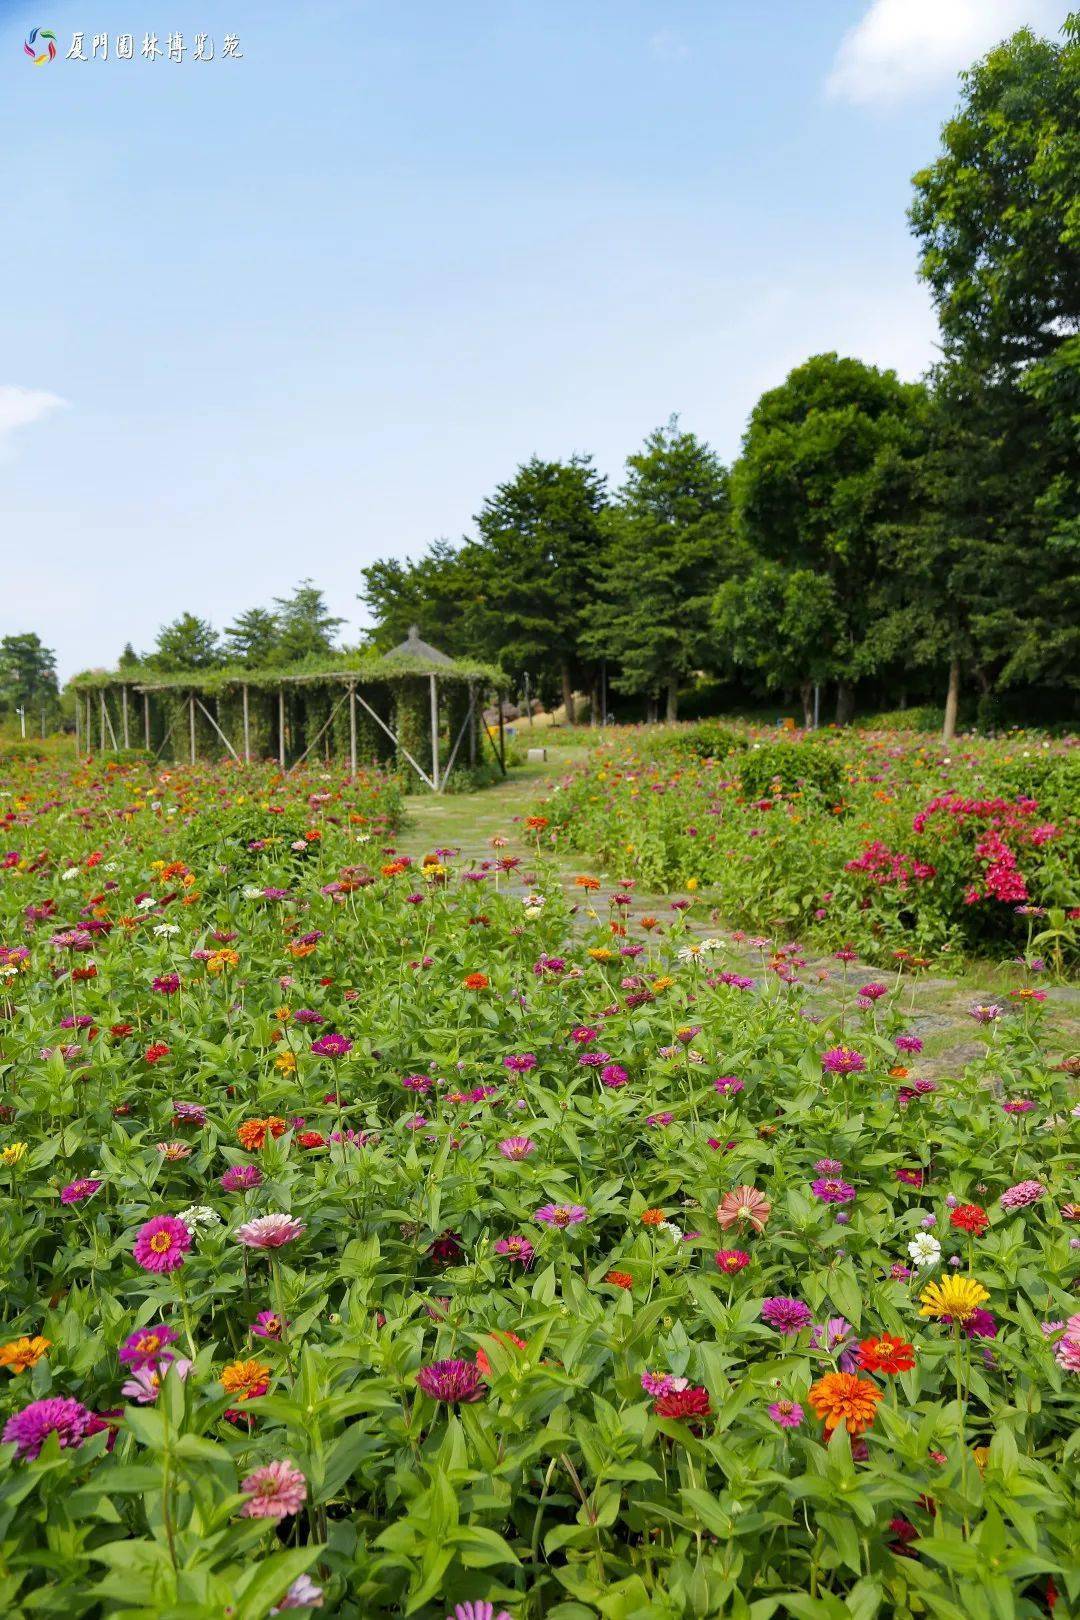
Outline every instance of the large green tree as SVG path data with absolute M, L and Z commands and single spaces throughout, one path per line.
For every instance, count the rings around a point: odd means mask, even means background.
M 932 290 L 941 325 L 945 360 L 939 373 L 944 451 L 933 473 L 944 553 L 937 559 L 924 535 L 922 557 L 951 594 L 961 575 L 974 582 L 965 631 L 950 653 L 950 715 L 965 660 L 1000 688 L 1020 681 L 1080 685 L 1080 14 L 1071 14 L 1057 42 L 1021 30 L 963 75 L 961 106 L 942 131 L 942 151 L 934 163 L 915 176 L 911 224 L 922 246 L 921 272 Z M 941 597 L 943 609 L 955 619 L 956 603 Z
M 456 548 L 445 540 L 438 540 L 416 561 L 383 558 L 362 569 L 363 587 L 359 595 L 377 621 L 372 639 L 379 650 L 386 651 L 404 641 L 412 625 L 417 625 L 423 638 L 453 656 L 473 654 L 481 650 L 477 645 L 477 631 L 472 621 L 482 587 L 468 547 Z
M 612 683 L 621 690 L 646 696 L 652 703 L 665 694 L 667 719 L 676 719 L 679 683 L 705 660 L 710 604 L 718 580 L 732 565 L 727 471 L 711 448 L 672 419 L 647 437 L 642 450 L 628 457 L 626 478 L 607 516 L 608 541 L 594 582 L 599 606 L 585 632 L 585 644 L 594 654 L 610 656 L 618 667 Z
M 737 538 L 752 556 L 803 576 L 815 576 L 814 600 L 831 597 L 832 613 L 815 644 L 813 664 L 837 681 L 837 722 L 846 724 L 853 712 L 855 680 L 874 669 L 880 657 L 875 638 L 885 530 L 905 520 L 920 499 L 921 462 L 927 439 L 928 394 L 924 385 L 900 382 L 895 373 L 831 353 L 815 356 L 792 371 L 782 385 L 764 394 L 753 409 L 731 482 Z M 798 684 L 814 679 L 809 664 Z M 804 578 L 799 590 L 812 589 Z
M 186 611 L 175 620 L 163 626 L 158 633 L 155 650 L 148 661 L 159 669 L 170 672 L 199 671 L 221 665 L 222 651 L 217 633 L 210 622 Z
M 58 698 L 58 687 L 54 652 L 43 645 L 38 633 L 27 632 L 7 635 L 0 640 L 0 704 L 10 712 L 18 708 L 43 717 L 54 711 Z
M 769 692 L 797 688 L 807 729 L 814 723 L 814 685 L 829 678 L 829 643 L 835 615 L 835 591 L 829 575 L 785 566 L 762 558 L 742 574 L 722 583 L 712 605 L 712 622 L 715 638 L 735 666 L 754 671 Z
M 280 658 L 282 643 L 281 627 L 277 615 L 267 608 L 254 607 L 239 614 L 233 624 L 226 627 L 223 635 L 228 659 L 251 669 L 268 667 Z
M 472 571 L 476 591 L 475 636 L 479 649 L 511 671 L 549 667 L 558 671 L 568 723 L 574 723 L 574 680 L 582 673 L 583 638 L 593 616 L 592 586 L 603 541 L 602 517 L 607 485 L 587 455 L 560 462 L 533 458 L 519 467 L 514 478 L 498 487 L 476 516 L 479 543 L 465 548 L 464 565 Z
M 346 621 L 330 614 L 326 606 L 323 593 L 308 579 L 303 579 L 290 596 L 274 599 L 279 630 L 279 653 L 282 662 L 294 662 L 327 654 L 332 651 L 337 630 Z

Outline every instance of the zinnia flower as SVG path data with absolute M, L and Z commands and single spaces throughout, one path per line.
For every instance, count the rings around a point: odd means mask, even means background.
M 496 1614 L 493 1604 L 485 1600 L 477 1601 L 469 1601 L 455 1605 L 452 1617 L 447 1615 L 446 1620 L 513 1620 L 508 1611 L 501 1610 Z
M 822 1068 L 827 1072 L 843 1076 L 864 1071 L 867 1066 L 865 1056 L 854 1050 L 841 1045 L 823 1052 L 821 1059 Z
M 811 1324 L 812 1316 L 810 1309 L 802 1300 L 791 1297 L 771 1297 L 764 1300 L 761 1309 L 761 1316 L 768 1325 L 785 1335 L 794 1335 Z
M 882 1391 L 871 1381 L 850 1373 L 833 1372 L 826 1375 L 811 1386 L 808 1399 L 818 1418 L 824 1420 L 826 1431 L 831 1433 L 842 1423 L 850 1435 L 860 1435 L 873 1424 L 877 1404 L 882 1400 Z
M 972 1277 L 944 1276 L 940 1281 L 929 1283 L 920 1295 L 920 1315 L 941 1319 L 946 1316 L 965 1324 L 990 1296 L 987 1290 Z
M 269 1387 L 270 1367 L 253 1358 L 229 1363 L 223 1369 L 220 1382 L 226 1393 L 242 1401 L 265 1394 Z
M 317 1586 L 307 1574 L 302 1574 L 293 1581 L 279 1604 L 271 1608 L 269 1612 L 272 1617 L 284 1611 L 302 1608 L 321 1608 L 323 1604 L 324 1590 Z
M 771 1204 L 764 1194 L 751 1186 L 743 1185 L 724 1194 L 717 1209 L 717 1219 L 722 1231 L 747 1223 L 758 1233 L 764 1230 L 771 1213 Z
M 251 1190 L 257 1187 L 263 1182 L 263 1173 L 257 1165 L 236 1165 L 229 1168 L 220 1179 L 221 1186 L 226 1192 Z
M 537 1210 L 534 1217 L 538 1222 L 561 1229 L 577 1224 L 587 1219 L 588 1212 L 582 1205 L 548 1204 Z
M 736 1249 L 717 1250 L 714 1256 L 715 1262 L 720 1271 L 729 1275 L 734 1275 L 750 1263 L 750 1255 L 744 1251 Z
M 535 1254 L 534 1245 L 524 1236 L 515 1234 L 508 1237 L 497 1240 L 494 1246 L 494 1252 L 526 1266 L 530 1266 Z
M 505 1158 L 512 1161 L 522 1161 L 536 1151 L 536 1144 L 526 1136 L 513 1136 L 501 1140 L 498 1144 L 498 1151 Z
M 787 1428 L 797 1427 L 802 1423 L 804 1415 L 803 1408 L 799 1403 L 786 1399 L 782 1399 L 771 1404 L 768 1408 L 768 1414 L 780 1427 Z
M 281 1247 L 297 1239 L 306 1228 L 304 1223 L 286 1214 L 278 1212 L 257 1217 L 238 1228 L 235 1234 L 236 1240 L 246 1247 L 254 1249 L 272 1249 Z
M 486 1391 L 480 1372 L 475 1363 L 459 1358 L 447 1358 L 422 1366 L 417 1373 L 417 1386 L 433 1400 L 448 1404 L 472 1403 L 483 1398 Z
M 975 1204 L 963 1204 L 950 1211 L 950 1223 L 955 1228 L 974 1235 L 981 1235 L 989 1225 L 989 1218 L 985 1210 Z
M 181 1381 L 185 1380 L 193 1363 L 187 1358 L 176 1358 L 166 1355 L 158 1365 L 145 1364 L 135 1368 L 121 1387 L 121 1394 L 141 1405 L 153 1404 L 157 1401 L 163 1377 L 171 1370 Z
M 817 1198 L 823 1202 L 845 1204 L 854 1199 L 856 1195 L 856 1189 L 845 1181 L 834 1178 L 820 1178 L 811 1183 L 811 1189 Z
M 701 1385 L 679 1389 L 673 1389 L 661 1395 L 654 1401 L 653 1412 L 657 1417 L 678 1420 L 690 1417 L 709 1416 L 711 1411 L 709 1391 Z
M 178 1336 L 174 1329 L 164 1324 L 136 1330 L 125 1341 L 118 1353 L 120 1362 L 132 1368 L 152 1366 L 159 1360 L 169 1355 L 168 1346 L 177 1340 Z
M 20 1374 L 34 1367 L 50 1347 L 51 1341 L 39 1335 L 31 1337 L 21 1337 L 0 1346 L 0 1366 L 5 1368 L 14 1375 Z
M 250 1498 L 241 1511 L 243 1517 L 279 1520 L 300 1510 L 307 1497 L 306 1477 L 287 1460 L 276 1460 L 254 1470 L 241 1483 L 240 1488 Z
M 87 1178 L 80 1178 L 67 1185 L 61 1190 L 60 1197 L 62 1203 L 66 1205 L 81 1203 L 95 1194 L 103 1186 L 103 1181 Z
M 1040 1200 L 1044 1195 L 1046 1190 L 1042 1183 L 1034 1179 L 1028 1179 L 1012 1186 L 1002 1193 L 999 1201 L 1002 1208 L 1010 1211 L 1028 1206 Z
M 187 1250 L 191 1248 L 192 1238 L 188 1227 L 176 1217 L 161 1214 L 146 1222 L 139 1230 L 132 1251 L 134 1259 L 143 1269 L 158 1273 L 169 1273 L 183 1265 Z
M 31 1403 L 10 1417 L 4 1427 L 2 1438 L 4 1443 L 15 1443 L 18 1458 L 36 1459 L 49 1434 L 56 1434 L 61 1449 L 78 1449 L 87 1434 L 94 1415 L 77 1400 L 60 1397 L 50 1397 Z
M 858 1365 L 861 1370 L 892 1375 L 911 1369 L 915 1365 L 914 1347 L 900 1338 L 883 1332 L 877 1338 L 860 1341 L 858 1353 Z

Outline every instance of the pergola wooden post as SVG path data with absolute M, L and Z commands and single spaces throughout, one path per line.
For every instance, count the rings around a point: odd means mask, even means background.
M 190 762 L 193 766 L 196 762 L 196 732 L 195 699 L 193 694 L 189 694 L 189 726 Z
M 104 752 L 105 748 L 105 698 L 104 689 L 99 690 L 99 751 Z
M 250 744 L 249 688 L 245 682 L 242 687 L 243 729 L 244 761 L 247 766 L 251 764 Z
M 74 735 L 75 741 L 75 753 L 76 759 L 80 758 L 80 705 L 77 695 L 74 707 L 74 713 L 75 731 Z
M 151 744 L 150 710 L 149 701 L 149 693 L 143 692 L 143 709 L 144 729 L 145 747 L 149 751 Z
M 356 700 L 356 688 L 355 683 L 350 683 L 349 690 L 349 723 L 350 745 L 350 770 L 353 777 L 357 775 L 357 723 Z
M 124 749 L 128 750 L 130 746 L 128 700 L 128 690 L 126 685 L 121 688 L 122 710 L 122 728 Z
M 429 678 L 430 686 L 431 735 L 432 757 L 432 776 L 433 786 L 436 793 L 440 791 L 439 756 L 438 711 L 437 677 L 432 673 Z
M 476 715 L 475 711 L 476 701 L 476 688 L 470 681 L 469 686 L 469 754 L 470 768 L 475 768 L 476 762 Z
M 279 765 L 284 770 L 286 759 L 285 734 L 285 702 L 284 687 L 279 685 L 278 695 L 279 745 Z

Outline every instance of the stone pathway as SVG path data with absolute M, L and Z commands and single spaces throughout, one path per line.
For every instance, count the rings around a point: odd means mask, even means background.
M 490 841 L 496 835 L 508 838 L 506 853 L 527 859 L 536 849 L 522 822 L 553 781 L 587 757 L 585 747 L 550 745 L 546 762 L 532 762 L 513 770 L 505 781 L 472 793 L 442 796 L 428 794 L 410 796 L 400 842 L 412 853 L 421 855 L 437 847 L 456 849 L 467 864 L 493 857 Z M 918 1071 L 929 1076 L 953 1070 L 979 1056 L 985 1048 L 969 1015 L 974 1003 L 1003 1000 L 1018 981 L 1013 971 L 989 963 L 967 966 L 954 977 L 932 976 L 908 982 L 903 1004 L 911 1007 L 910 1029 L 925 1040 Z M 1049 1049 L 1056 1059 L 1080 1051 L 1080 986 L 1049 986 Z M 825 1016 L 839 1009 L 844 973 L 836 960 L 807 951 L 803 980 L 810 985 L 809 1004 Z M 603 870 L 582 854 L 555 852 L 554 869 L 561 882 L 568 887 L 576 875 L 587 872 L 610 884 L 628 873 Z M 686 926 L 697 935 L 727 934 L 723 920 L 709 904 L 708 890 L 699 891 Z M 723 965 L 761 980 L 766 975 L 761 952 L 740 951 L 732 945 L 724 954 Z M 634 891 L 629 919 L 646 915 L 669 916 L 670 896 Z M 853 986 L 871 980 L 891 980 L 887 971 L 855 965 L 848 971 L 848 998 Z

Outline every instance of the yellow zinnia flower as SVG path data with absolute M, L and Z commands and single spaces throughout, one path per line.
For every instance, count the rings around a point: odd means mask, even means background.
M 967 1322 L 990 1296 L 988 1291 L 972 1277 L 946 1276 L 939 1281 L 928 1284 L 920 1295 L 921 1315 L 940 1319 L 946 1316 L 960 1323 Z
M 23 1142 L 14 1142 L 4 1147 L 0 1152 L 0 1160 L 6 1166 L 13 1166 L 22 1160 L 27 1151 L 27 1144 Z

